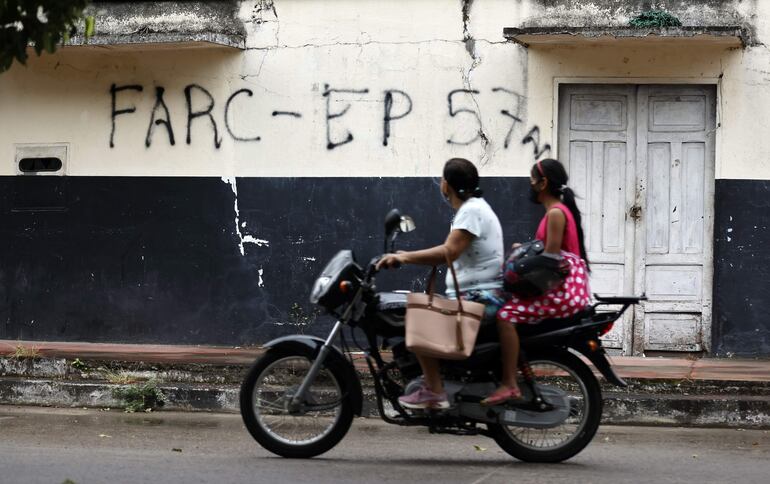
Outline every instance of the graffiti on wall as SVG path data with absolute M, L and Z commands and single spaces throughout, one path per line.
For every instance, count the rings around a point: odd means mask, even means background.
M 486 142 L 495 141 L 507 149 L 511 146 L 512 139 L 517 126 L 525 130 L 523 116 L 525 97 L 516 91 L 502 87 L 495 87 L 487 91 L 472 89 L 451 89 L 446 96 L 447 108 L 444 114 L 460 134 L 453 133 L 446 140 L 448 144 L 466 146 L 482 139 Z M 362 89 L 334 87 L 326 84 L 320 96 L 325 102 L 326 150 L 338 149 L 355 141 L 354 125 L 347 123 L 345 117 L 358 100 L 362 102 L 380 101 L 383 107 L 380 121 L 382 125 L 382 146 L 390 146 L 394 126 L 413 112 L 416 101 L 405 90 L 391 89 L 375 92 L 367 88 Z M 184 129 L 186 145 L 192 143 L 192 127 L 200 122 L 209 128 L 213 146 L 219 150 L 225 134 L 237 142 L 260 142 L 263 138 L 256 133 L 236 132 L 233 121 L 233 107 L 254 96 L 254 91 L 245 87 L 232 92 L 220 108 L 212 92 L 198 84 L 190 84 L 184 87 L 185 111 L 185 120 L 180 128 Z M 161 85 L 154 88 L 154 103 L 150 112 L 144 143 L 149 149 L 160 135 L 165 137 L 169 145 L 174 146 L 177 141 L 176 133 L 165 97 L 166 91 Z M 109 140 L 110 149 L 115 147 L 115 137 L 122 117 L 136 113 L 137 109 L 126 96 L 127 92 L 143 93 L 145 89 L 141 84 L 112 85 L 109 90 L 111 102 L 111 128 Z M 478 103 L 479 96 L 488 96 L 499 105 L 498 115 L 504 119 L 505 134 L 493 141 L 486 133 Z M 524 138 L 522 144 L 532 143 L 536 158 L 550 150 L 550 145 L 540 143 L 539 128 L 533 127 Z M 274 110 L 272 117 L 302 118 L 304 113 L 288 110 Z M 215 114 L 222 114 L 222 121 L 217 121 Z
M 547 143 L 541 145 L 540 136 L 540 131 L 538 126 L 533 126 L 530 130 L 525 136 L 522 140 L 522 144 L 532 144 L 534 157 L 535 159 L 539 159 L 545 154 L 551 151 L 551 146 Z

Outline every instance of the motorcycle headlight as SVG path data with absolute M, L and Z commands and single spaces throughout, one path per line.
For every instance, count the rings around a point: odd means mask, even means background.
M 317 304 L 320 299 L 326 292 L 332 279 L 331 277 L 326 276 L 322 276 L 317 278 L 313 286 L 311 293 L 311 303 Z

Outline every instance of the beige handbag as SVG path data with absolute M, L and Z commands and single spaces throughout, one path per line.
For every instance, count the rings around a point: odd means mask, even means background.
M 458 360 L 468 358 L 473 350 L 485 308 L 484 304 L 461 300 L 459 287 L 453 264 L 447 259 L 447 263 L 453 279 L 457 301 L 434 295 L 434 285 L 438 269 L 434 266 L 428 286 L 428 293 L 411 293 L 407 295 L 407 306 L 405 322 L 406 328 L 406 347 L 415 354 L 443 359 Z

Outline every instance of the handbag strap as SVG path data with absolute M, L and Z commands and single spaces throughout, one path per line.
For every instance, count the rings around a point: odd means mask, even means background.
M 451 273 L 454 285 L 456 297 L 458 304 L 458 315 L 462 315 L 464 311 L 462 306 L 462 302 L 459 285 L 455 269 L 452 261 L 450 261 L 447 250 L 445 248 L 444 253 L 446 263 Z M 437 274 L 437 266 L 434 265 L 432 270 L 427 289 L 429 297 L 428 305 L 432 306 L 433 301 L 435 281 Z

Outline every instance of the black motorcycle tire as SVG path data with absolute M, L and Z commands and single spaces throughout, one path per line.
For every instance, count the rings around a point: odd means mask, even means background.
M 260 425 L 253 410 L 254 406 L 253 396 L 254 392 L 254 387 L 259 379 L 260 374 L 274 362 L 282 358 L 294 356 L 304 357 L 311 361 L 315 355 L 310 348 L 306 351 L 298 349 L 290 351 L 270 350 L 262 357 L 255 362 L 241 385 L 240 396 L 240 409 L 242 418 L 247 429 L 252 436 L 262 447 L 276 455 L 288 458 L 311 458 L 327 452 L 342 440 L 350 428 L 354 415 L 353 405 L 349 397 L 342 398 L 339 418 L 330 432 L 318 441 L 302 445 L 294 445 L 279 441 L 272 436 Z M 347 370 L 328 358 L 323 365 L 334 377 L 339 382 L 344 381 L 348 374 Z
M 489 424 L 488 428 L 497 444 L 508 454 L 524 462 L 543 463 L 552 463 L 561 462 L 571 458 L 581 451 L 591 442 L 597 431 L 601 420 L 603 401 L 599 383 L 588 366 L 583 361 L 573 354 L 567 351 L 560 351 L 554 349 L 545 354 L 534 354 L 528 355 L 529 361 L 534 362 L 551 361 L 562 364 L 572 369 L 585 385 L 589 407 L 588 416 L 585 425 L 576 438 L 564 446 L 551 450 L 538 450 L 523 446 L 509 435 L 503 426 L 498 424 Z

